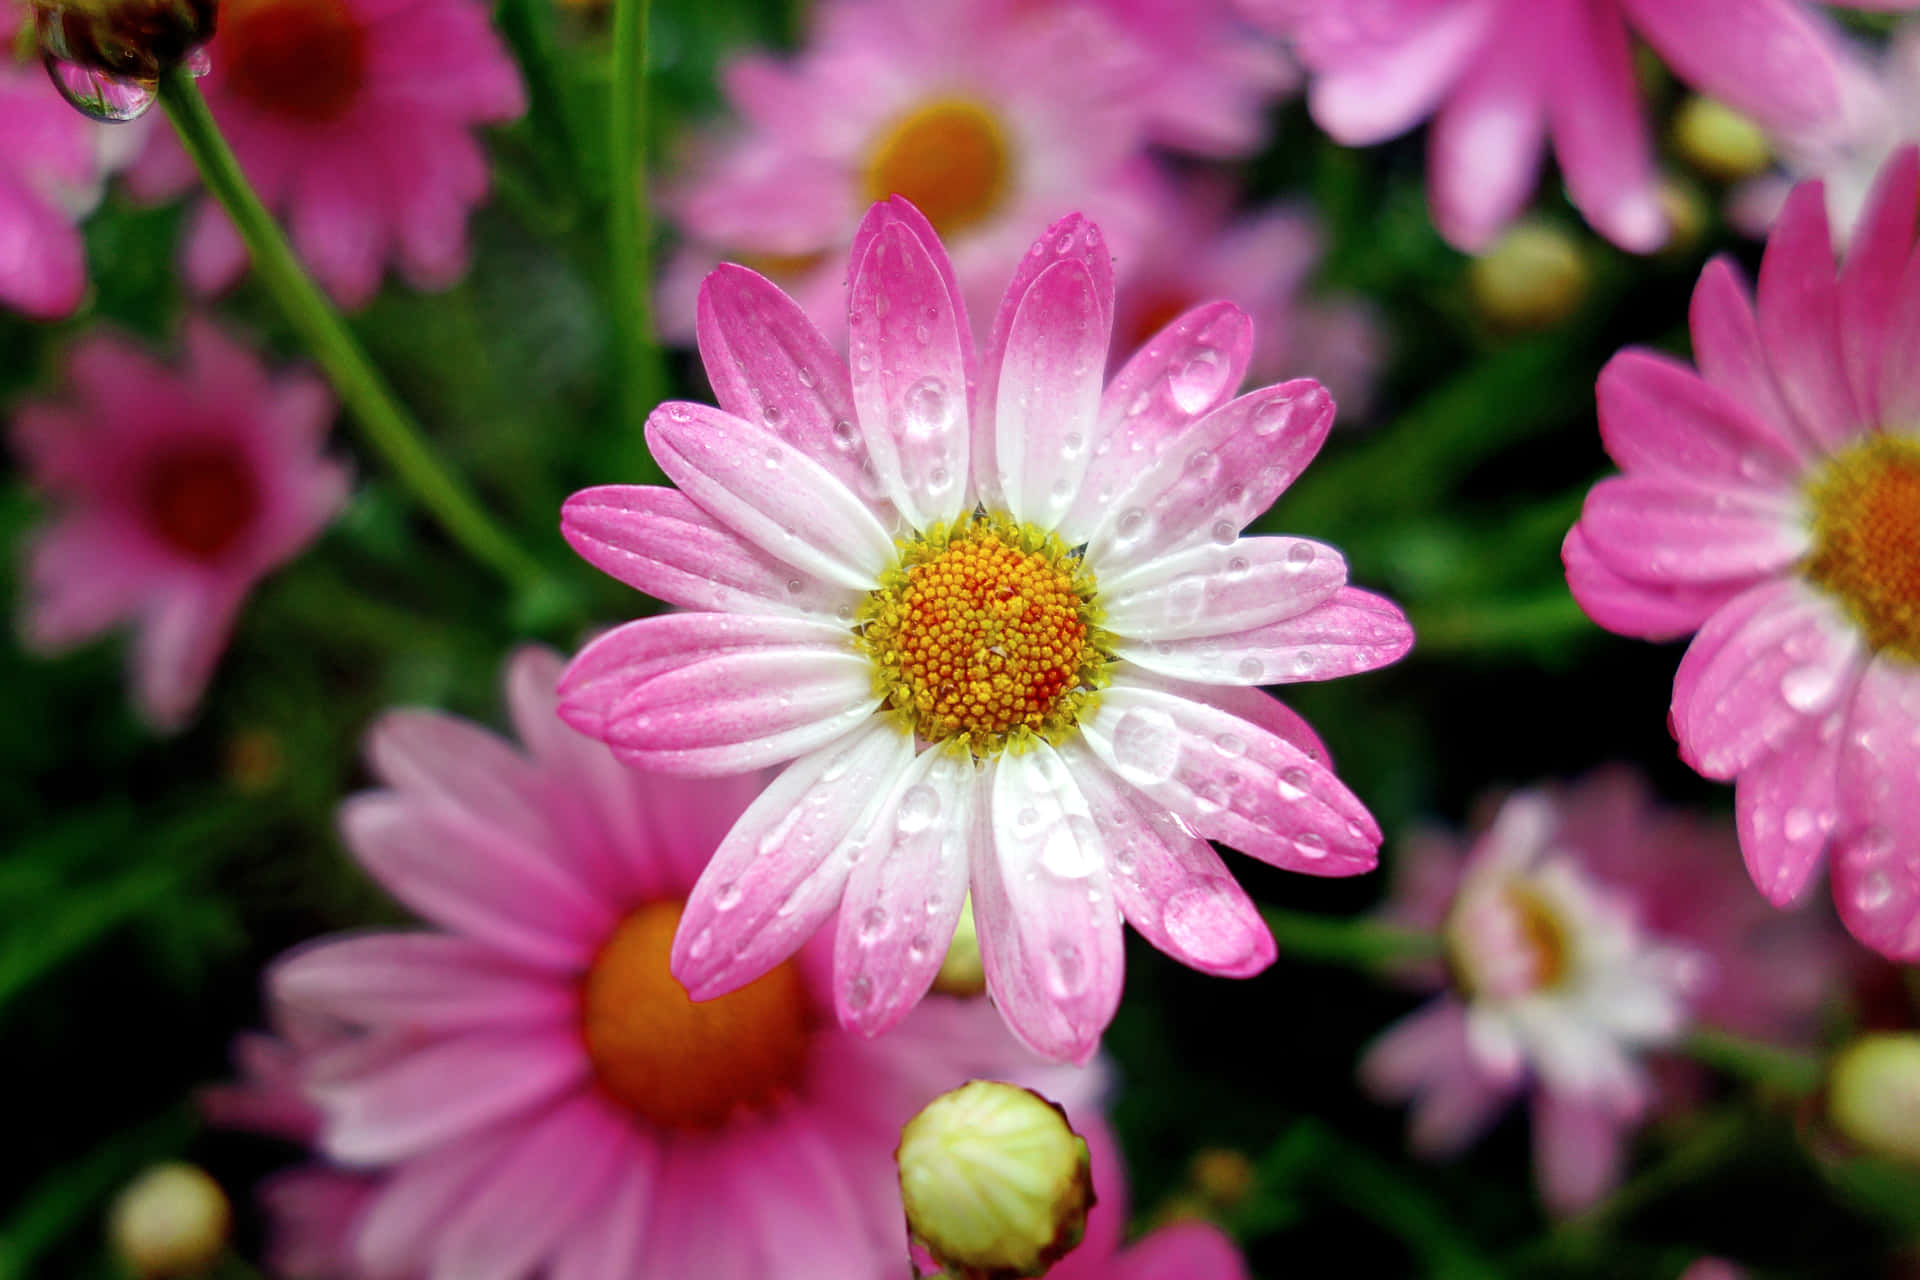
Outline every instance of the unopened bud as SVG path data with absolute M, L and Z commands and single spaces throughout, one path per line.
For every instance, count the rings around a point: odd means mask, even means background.
M 1912 1164 L 1920 1164 L 1920 1033 L 1889 1033 L 1864 1036 L 1838 1054 L 1830 1067 L 1828 1110 L 1832 1123 L 1844 1135 L 1864 1150 Z
M 933 983 L 934 990 L 948 995 L 969 997 L 978 996 L 985 991 L 985 977 L 978 936 L 969 896 L 964 904 L 946 955 Z
M 997 1081 L 972 1081 L 933 1100 L 904 1127 L 896 1154 L 910 1238 L 955 1280 L 1009 1280 L 1040 1275 L 1080 1242 L 1094 1195 L 1087 1142 L 1071 1129 L 1062 1108 L 1028 1089 Z
M 1255 1166 L 1244 1153 L 1226 1148 L 1205 1148 L 1195 1155 L 1190 1166 L 1190 1176 L 1193 1188 L 1211 1208 L 1224 1211 L 1236 1209 L 1246 1198 L 1252 1189 L 1256 1176 Z
M 1586 299 L 1591 271 L 1580 246 L 1568 232 L 1546 222 L 1528 221 L 1514 225 L 1484 254 L 1473 260 L 1468 275 L 1469 287 L 1481 314 L 1498 329 L 1513 331 L 1545 329 L 1568 316 Z
M 1705 177 L 1729 183 L 1758 175 L 1772 166 L 1772 156 L 1766 135 L 1752 120 L 1715 100 L 1700 96 L 1689 97 L 1675 114 L 1672 126 L 1672 142 L 1682 158 Z
M 217 1261 L 226 1247 L 232 1218 L 229 1202 L 219 1185 L 197 1166 L 171 1161 L 151 1167 L 126 1186 L 113 1203 L 108 1223 L 114 1252 L 132 1274 L 144 1280 L 166 1280 L 203 1274 Z

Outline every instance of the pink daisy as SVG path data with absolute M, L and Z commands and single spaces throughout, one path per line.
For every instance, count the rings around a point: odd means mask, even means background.
M 679 488 L 611 486 L 576 493 L 563 508 L 562 532 L 584 557 L 628 584 L 695 612 L 640 619 L 604 635 L 576 657 L 562 685 L 562 715 L 634 765 L 701 776 L 795 761 L 734 826 L 695 888 L 674 946 L 674 972 L 698 1000 L 736 988 L 785 958 L 837 911 L 836 1007 L 843 1024 L 874 1035 L 905 1015 L 931 983 L 970 889 L 989 989 L 1021 1039 L 1052 1058 L 1087 1059 L 1121 996 L 1121 917 L 1168 954 L 1207 971 L 1244 976 L 1267 966 L 1275 948 L 1258 914 L 1205 841 L 1214 837 L 1274 865 L 1318 875 L 1358 874 L 1374 866 L 1380 832 L 1299 717 L 1250 686 L 1349 675 L 1397 660 L 1412 640 L 1394 605 L 1351 587 L 1339 552 L 1303 538 L 1239 536 L 1315 455 L 1334 417 L 1325 390 L 1305 379 L 1232 398 L 1253 348 L 1249 320 L 1227 302 L 1204 305 L 1175 320 L 1102 387 L 1114 306 L 1110 260 L 1100 230 L 1076 213 L 1055 224 L 1023 255 L 978 361 L 958 286 L 938 237 L 913 206 L 897 198 L 870 211 L 851 248 L 851 369 L 781 291 L 744 267 L 717 269 L 700 297 L 700 345 L 722 408 L 668 402 L 647 423 L 651 452 Z
M 1558 1215 L 1585 1208 L 1617 1181 L 1626 1139 L 1654 1101 L 1654 1084 L 1640 1060 L 1646 1050 L 1672 1044 L 1689 1024 L 1695 994 L 1712 973 L 1710 955 L 1684 940 L 1650 933 L 1635 896 L 1620 885 L 1601 880 L 1586 859 L 1590 849 L 1647 836 L 1638 796 L 1601 796 L 1564 806 L 1545 793 L 1514 794 L 1464 859 L 1454 843 L 1429 835 L 1412 848 L 1397 879 L 1388 918 L 1441 931 L 1449 962 L 1415 978 L 1452 989 L 1382 1034 L 1362 1060 L 1361 1075 L 1370 1092 L 1385 1100 L 1414 1102 L 1410 1136 L 1417 1152 L 1435 1158 L 1450 1156 L 1475 1140 L 1516 1097 L 1531 1096 L 1536 1171 L 1543 1200 Z M 1686 854 L 1688 867 L 1701 865 L 1700 851 L 1681 844 L 1661 851 Z M 1614 858 L 1638 858 L 1637 848 L 1613 851 Z
M 437 929 L 365 932 L 313 944 L 277 961 L 268 982 L 278 1004 L 356 1027 L 357 1037 L 304 1062 L 304 1086 L 322 1114 L 318 1146 L 335 1161 L 382 1177 L 351 1229 L 355 1262 L 371 1275 L 588 1278 L 635 1275 L 731 1280 L 785 1274 L 801 1259 L 809 1274 L 854 1280 L 898 1274 L 906 1249 L 892 1153 L 901 1124 L 932 1097 L 972 1076 L 1022 1074 L 1033 1087 L 1077 1105 L 1097 1083 L 1097 1072 L 1039 1070 L 982 1003 L 935 1000 L 877 1043 L 842 1033 L 825 1014 L 824 950 L 802 954 L 722 999 L 694 1005 L 667 973 L 667 952 L 686 889 L 762 779 L 691 783 L 632 772 L 555 718 L 556 655 L 530 650 L 517 654 L 507 669 L 508 705 L 525 752 L 470 724 L 432 711 L 390 712 L 370 734 L 369 762 L 384 788 L 349 799 L 339 818 L 347 844 L 365 868 Z
M 1082 1113 L 1071 1116 L 1074 1127 L 1087 1140 L 1096 1202 L 1089 1212 L 1082 1242 L 1046 1272 L 1047 1280 L 1248 1280 L 1248 1270 L 1237 1246 L 1217 1227 L 1201 1221 L 1178 1222 L 1157 1228 L 1129 1246 L 1121 1247 L 1129 1212 L 1128 1183 L 1118 1144 L 1102 1116 Z
M 1093 0 L 1139 48 L 1150 67 L 1139 90 L 1152 140 L 1169 147 L 1213 157 L 1230 158 L 1257 151 L 1267 137 L 1267 109 L 1275 99 L 1298 88 L 1299 72 L 1290 59 L 1254 38 L 1232 0 Z
M 1754 308 L 1729 262 L 1709 263 L 1693 296 L 1692 327 L 1698 370 L 1648 351 L 1622 351 L 1604 370 L 1597 386 L 1602 440 L 1627 474 L 1598 483 L 1563 548 L 1570 587 L 1585 611 L 1607 629 L 1658 640 L 1698 633 L 1678 668 L 1670 721 L 1684 759 L 1709 778 L 1735 781 L 1740 843 L 1755 884 L 1777 905 L 1798 899 L 1830 848 L 1839 913 L 1857 938 L 1895 959 L 1920 960 L 1920 813 L 1907 796 L 1920 759 L 1920 434 L 1920 381 L 1912 355 L 1920 325 L 1920 257 L 1915 256 L 1916 157 L 1908 148 L 1884 169 L 1841 270 L 1834 266 L 1821 184 L 1801 184 L 1789 199 L 1765 251 Z
M 295 250 L 340 304 L 357 307 L 373 297 L 390 262 L 417 289 L 445 288 L 462 276 L 468 259 L 466 216 L 488 191 L 487 162 L 471 128 L 517 118 L 526 108 L 517 68 L 489 26 L 487 7 L 476 0 L 224 0 L 216 35 L 207 47 L 212 69 L 200 83 L 210 108 L 263 202 L 287 222 Z M 211 293 L 230 285 L 246 269 L 247 252 L 217 204 L 204 198 L 192 216 L 183 253 L 184 270 L 195 289 Z M 129 176 L 136 191 L 147 198 L 171 198 L 194 187 L 198 175 L 171 130 L 159 130 Z
M 1364 416 L 1383 354 L 1382 330 L 1368 303 L 1353 296 L 1311 297 L 1308 285 L 1322 255 L 1323 239 L 1317 216 L 1304 205 L 1277 206 L 1235 216 L 1229 187 L 1191 178 L 1161 192 L 1156 230 L 1135 253 L 1116 298 L 1114 363 L 1146 343 L 1168 322 L 1199 303 L 1223 298 L 1242 308 L 1254 322 L 1255 344 L 1245 377 L 1261 385 L 1311 371 L 1330 390 L 1347 418 Z
M 67 315 L 79 305 L 86 287 L 86 257 L 77 222 L 97 204 L 116 153 L 114 132 L 81 116 L 57 94 L 34 49 L 30 56 L 14 57 L 29 11 L 19 0 L 0 0 L 0 305 L 43 320 Z
M 949 244 L 965 300 L 975 314 L 988 314 L 1036 228 L 1079 208 L 1100 222 L 1123 261 L 1148 227 L 1150 175 L 1144 164 L 1146 62 L 1114 22 L 1089 5 L 1033 4 L 1026 0 L 928 0 L 906 5 L 873 0 L 828 0 L 816 9 L 814 34 L 798 56 L 786 61 L 755 54 L 735 59 L 724 71 L 723 88 L 742 124 L 698 146 L 663 202 L 688 243 L 664 273 L 659 313 L 670 336 L 689 339 L 701 280 L 722 259 L 746 263 L 782 283 L 816 325 L 844 346 L 846 274 L 839 255 L 872 202 L 898 193 L 918 205 Z
M 197 317 L 186 325 L 185 367 L 175 374 L 120 337 L 97 335 L 80 340 L 67 359 L 70 399 L 27 403 L 15 414 L 12 439 L 33 484 L 55 502 L 59 513 L 29 544 L 21 624 L 28 645 L 45 652 L 61 651 L 125 621 L 138 630 L 131 661 L 135 704 L 154 727 L 174 729 L 191 717 L 227 640 L 240 605 L 253 585 L 308 545 L 345 502 L 348 473 L 321 455 L 334 404 L 320 380 L 299 371 L 270 378 L 255 356 Z
M 1525 205 L 1535 185 L 1544 144 L 1550 139 L 1572 201 L 1600 233 L 1626 249 L 1643 252 L 1659 247 L 1667 235 L 1632 59 L 1629 30 L 1647 40 L 1684 81 L 1774 129 L 1806 129 L 1839 112 L 1842 43 L 1814 6 L 1795 0 L 1718 0 L 1714 3 L 1677 3 L 1673 0 L 1347 0 L 1241 0 L 1247 10 L 1290 37 L 1311 76 L 1310 104 L 1315 120 L 1343 145 L 1370 145 L 1405 132 L 1431 116 L 1429 183 L 1433 216 L 1444 237 L 1465 251 L 1483 250 Z M 1871 8 L 1914 8 L 1919 0 L 1880 0 Z

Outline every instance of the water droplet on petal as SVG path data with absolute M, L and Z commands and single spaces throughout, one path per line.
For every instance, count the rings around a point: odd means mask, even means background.
M 1155 708 L 1129 710 L 1115 726 L 1111 749 L 1117 769 L 1126 780 L 1136 785 L 1150 786 L 1171 778 L 1178 767 L 1180 756 L 1180 737 L 1177 727 L 1169 715 Z
M 1295 841 L 1296 851 L 1304 859 L 1314 862 L 1323 858 L 1328 854 L 1324 837 L 1314 832 L 1307 832 L 1297 837 Z
M 1221 393 L 1227 374 L 1227 363 L 1216 349 L 1202 346 L 1195 349 L 1184 363 L 1169 373 L 1169 388 L 1176 406 L 1185 414 L 1202 413 Z
M 906 392 L 902 402 L 905 425 L 909 434 L 922 439 L 933 436 L 945 431 L 952 417 L 952 409 L 944 382 L 937 377 L 927 376 L 916 381 Z
M 846 1007 L 856 1013 L 863 1011 L 871 1004 L 873 993 L 873 982 L 867 974 L 858 974 L 847 985 L 844 996 Z
M 859 929 L 859 938 L 862 943 L 873 944 L 886 932 L 889 922 L 888 913 L 881 906 L 874 906 L 867 909 L 861 917 Z
M 1242 680 L 1251 683 L 1258 683 L 1263 679 L 1265 667 L 1262 661 L 1250 656 L 1241 659 L 1237 665 L 1237 673 Z
M 898 830 L 911 835 L 923 830 L 933 823 L 938 816 L 941 808 L 940 796 L 935 789 L 925 784 L 916 784 L 904 793 L 897 809 L 895 821 Z
M 1311 780 L 1305 769 L 1294 767 L 1282 771 L 1278 776 L 1276 785 L 1278 793 L 1284 801 L 1293 802 L 1303 799 L 1309 792 Z
M 1825 666 L 1810 665 L 1791 669 L 1782 676 L 1780 686 L 1782 698 L 1795 710 L 1804 714 L 1811 714 L 1822 710 L 1836 692 L 1839 682 L 1836 672 Z
M 1290 571 L 1297 572 L 1302 571 L 1313 564 L 1317 558 L 1316 548 L 1310 543 L 1296 542 L 1286 551 L 1285 564 Z
M 157 82 L 117 77 L 100 70 L 61 60 L 49 54 L 43 58 L 46 70 L 59 95 L 84 115 L 96 121 L 115 123 L 131 121 L 146 113 L 157 98 Z
M 1077 945 L 1064 939 L 1053 941 L 1048 952 L 1047 975 L 1049 987 L 1057 998 L 1069 999 L 1078 996 L 1088 988 L 1089 976 L 1085 961 Z
M 723 912 L 730 911 L 740 903 L 743 892 L 736 881 L 729 881 L 719 886 L 714 899 L 714 909 Z

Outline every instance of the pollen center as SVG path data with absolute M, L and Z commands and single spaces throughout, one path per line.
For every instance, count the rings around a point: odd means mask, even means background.
M 980 754 L 997 750 L 1011 739 L 1033 732 L 1051 738 L 1074 722 L 1085 701 L 1102 682 L 1107 658 L 1095 626 L 1091 578 L 1058 539 L 1000 517 L 976 516 L 936 529 L 903 549 L 901 566 L 887 575 L 861 611 L 860 640 L 876 664 L 879 693 L 929 741 L 962 738 Z
M 723 1125 L 740 1110 L 757 1110 L 774 1102 L 797 1086 L 807 1061 L 809 1005 L 798 969 L 791 960 L 734 992 L 701 1003 L 692 1002 L 669 971 L 669 954 L 683 904 L 662 901 L 642 907 L 623 920 L 594 959 L 582 985 L 582 1030 L 589 1058 L 605 1093 L 657 1125 L 680 1130 L 709 1130 Z
M 1447 926 L 1447 949 L 1455 983 L 1468 998 L 1482 995 L 1496 999 L 1514 999 L 1559 985 L 1571 967 L 1572 939 L 1559 913 L 1541 893 L 1523 882 L 1513 882 L 1492 893 L 1464 900 Z
M 208 445 L 188 445 L 162 451 L 147 461 L 141 479 L 141 510 L 150 531 L 169 547 L 193 559 L 211 560 L 226 552 L 255 521 L 260 505 L 255 478 L 248 464 L 231 449 Z
M 923 105 L 894 124 L 872 150 L 864 178 L 866 200 L 878 202 L 898 193 L 914 203 L 944 237 L 989 218 L 1004 198 L 1011 179 L 1011 153 L 997 120 L 983 108 L 966 100 L 944 100 Z
M 365 76 L 367 56 L 365 30 L 343 0 L 222 0 L 216 54 L 233 92 L 265 112 L 304 124 L 325 124 L 343 115 L 356 101 Z
M 1866 634 L 1870 646 L 1920 662 L 1920 439 L 1879 434 L 1834 457 L 1808 490 L 1814 510 L 1815 549 L 1804 566 L 1809 579 L 1838 596 Z

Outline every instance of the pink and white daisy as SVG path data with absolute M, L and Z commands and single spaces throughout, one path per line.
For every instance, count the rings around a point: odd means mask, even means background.
M 12 439 L 33 486 L 53 500 L 58 514 L 30 540 L 20 624 L 28 645 L 44 652 L 62 651 L 126 621 L 138 632 L 131 659 L 134 700 L 143 717 L 160 729 L 176 728 L 190 717 L 223 650 L 242 602 L 255 583 L 310 544 L 340 508 L 347 494 L 347 472 L 321 455 L 334 404 L 323 383 L 303 371 L 270 376 L 254 355 L 197 317 L 186 324 L 184 367 L 176 374 L 124 339 L 96 334 L 76 343 L 67 360 L 68 398 L 26 403 L 14 416 Z
M 1862 941 L 1895 959 L 1920 959 L 1920 815 L 1907 796 L 1920 759 L 1920 367 L 1912 357 L 1920 324 L 1920 258 L 1915 255 L 1914 209 L 1920 166 L 1908 148 L 1884 169 L 1840 269 L 1835 269 L 1821 184 L 1801 184 L 1789 199 L 1764 253 L 1755 308 L 1728 261 L 1709 263 L 1692 298 L 1696 369 L 1648 351 L 1622 351 L 1604 370 L 1597 386 L 1602 440 L 1626 473 L 1597 484 L 1563 547 L 1570 587 L 1587 614 L 1610 630 L 1659 640 L 1697 633 L 1678 669 L 1670 721 L 1684 759 L 1708 777 L 1735 782 L 1740 843 L 1755 884 L 1777 905 L 1798 899 L 1831 849 L 1835 898 L 1845 924 Z
M 1092 1179 L 1097 1199 L 1089 1212 L 1082 1242 L 1046 1272 L 1048 1280 L 1248 1280 L 1248 1270 L 1239 1249 L 1225 1233 L 1209 1223 L 1198 1221 L 1175 1222 L 1156 1229 L 1122 1248 L 1129 1211 L 1129 1190 L 1125 1167 L 1115 1138 L 1102 1116 L 1084 1113 L 1072 1115 L 1072 1122 L 1088 1143 Z
M 31 13 L 20 0 L 0 0 L 0 305 L 36 318 L 57 318 L 72 312 L 82 300 L 87 278 L 85 250 L 76 224 L 97 204 L 117 155 L 114 132 L 83 117 L 60 97 L 49 80 L 34 45 L 23 55 L 19 37 Z
M 448 288 L 465 272 L 468 255 L 466 217 L 487 192 L 489 168 L 472 128 L 517 118 L 526 108 L 517 68 L 489 25 L 488 8 L 477 0 L 224 0 L 216 34 L 207 47 L 212 70 L 199 82 L 212 112 L 262 201 L 287 223 L 295 251 L 338 303 L 357 307 L 373 297 L 390 263 L 417 289 Z M 234 228 L 212 199 L 202 199 L 191 218 L 182 258 L 187 279 L 201 293 L 222 290 L 244 273 L 248 255 Z M 129 176 L 136 193 L 155 200 L 180 195 L 198 183 L 194 167 L 171 130 L 158 130 Z
M 1260 385 L 1311 372 L 1326 386 L 1348 418 L 1364 416 L 1384 349 L 1381 328 L 1368 303 L 1353 296 L 1312 297 L 1308 285 L 1323 253 L 1323 238 L 1317 216 L 1306 206 L 1284 204 L 1234 216 L 1230 188 L 1193 178 L 1161 191 L 1155 230 L 1135 254 L 1116 296 L 1114 364 L 1149 341 L 1167 323 L 1197 304 L 1223 298 L 1245 311 L 1254 323 L 1255 343 L 1245 377 Z
M 1312 77 L 1309 103 L 1316 122 L 1343 145 L 1369 145 L 1399 135 L 1431 116 L 1428 175 L 1433 216 L 1443 236 L 1462 250 L 1481 251 L 1523 209 L 1536 183 L 1543 147 L 1550 139 L 1571 200 L 1599 232 L 1622 247 L 1643 253 L 1658 247 L 1667 235 L 1628 33 L 1644 38 L 1683 80 L 1773 129 L 1804 131 L 1834 118 L 1840 110 L 1843 43 L 1815 6 L 1796 0 L 1730 0 L 1709 4 L 1651 0 L 1358 0 L 1334 5 L 1317 0 L 1241 0 L 1250 13 L 1293 40 L 1293 49 Z M 1917 0 L 1879 0 L 1856 8 L 1914 9 Z
M 663 202 L 687 243 L 664 272 L 659 312 L 668 335 L 688 339 L 701 280 L 722 259 L 747 264 L 780 282 L 817 326 L 844 348 L 846 275 L 839 255 L 872 203 L 898 193 L 919 206 L 949 245 L 966 302 L 976 315 L 988 314 L 1036 228 L 1078 209 L 1100 222 L 1123 261 L 1148 230 L 1151 175 L 1145 164 L 1147 61 L 1109 16 L 1086 4 L 1033 4 L 1026 0 L 930 0 L 906 5 L 874 0 L 827 0 L 815 9 L 813 35 L 797 56 L 785 61 L 760 54 L 737 58 L 724 70 L 722 86 L 741 124 L 696 146 Z
M 1603 813 L 1584 830 L 1563 825 L 1559 806 L 1547 795 L 1523 791 L 1510 798 L 1464 860 L 1449 843 L 1430 836 L 1413 849 L 1388 916 L 1441 930 L 1452 989 L 1384 1033 L 1366 1053 L 1360 1073 L 1370 1092 L 1388 1101 L 1412 1100 L 1411 1140 L 1429 1158 L 1453 1155 L 1481 1134 L 1512 1100 L 1531 1097 L 1536 1169 L 1543 1199 L 1556 1214 L 1572 1213 L 1592 1202 L 1617 1180 L 1625 1140 L 1654 1099 L 1654 1084 L 1640 1060 L 1645 1051 L 1674 1043 L 1688 1024 L 1694 994 L 1709 975 L 1709 957 L 1698 949 L 1646 930 L 1633 895 L 1596 877 L 1580 837 L 1639 838 L 1631 813 Z
M 1231 158 L 1258 151 L 1267 136 L 1267 110 L 1277 98 L 1298 88 L 1299 69 L 1283 54 L 1257 40 L 1232 0 L 1093 0 L 1139 48 L 1150 68 L 1139 89 L 1152 140 L 1167 147 L 1212 157 Z
M 728 996 L 696 1006 L 667 972 L 668 948 L 687 888 L 762 779 L 690 782 L 633 772 L 555 718 L 556 655 L 523 650 L 508 666 L 508 705 L 524 751 L 471 724 L 433 711 L 393 711 L 370 734 L 369 761 L 383 788 L 349 799 L 339 819 L 359 863 L 436 929 L 367 932 L 315 943 L 277 961 L 268 980 L 279 1005 L 357 1028 L 357 1037 L 304 1062 L 304 1089 L 322 1113 L 318 1145 L 331 1159 L 381 1178 L 352 1227 L 353 1258 L 364 1274 L 560 1279 L 632 1275 L 736 1280 L 797 1273 L 858 1280 L 899 1274 L 906 1250 L 892 1154 L 901 1124 L 936 1094 L 976 1075 L 1011 1075 L 1075 1106 L 1098 1084 L 1096 1072 L 1038 1068 L 982 1003 L 933 1000 L 880 1042 L 844 1034 L 826 1014 L 825 949 L 803 953 Z
M 562 715 L 636 766 L 702 776 L 793 762 L 731 830 L 696 886 L 674 945 L 674 972 L 698 1000 L 734 989 L 779 962 L 838 911 L 835 1006 L 843 1024 L 873 1035 L 897 1022 L 929 987 L 970 889 L 988 986 L 1020 1038 L 1051 1057 L 1085 1061 L 1120 999 L 1122 917 L 1165 952 L 1209 972 L 1250 975 L 1274 958 L 1272 937 L 1206 841 L 1214 837 L 1274 865 L 1318 875 L 1352 875 L 1373 867 L 1381 833 L 1300 719 L 1252 686 L 1346 675 L 1397 660 L 1412 639 L 1394 605 L 1348 586 L 1340 553 L 1304 538 L 1239 536 L 1315 455 L 1333 419 L 1332 399 L 1306 379 L 1232 398 L 1253 349 L 1248 318 L 1226 302 L 1187 311 L 1102 386 L 1113 313 L 1111 262 L 1099 229 L 1077 214 L 1060 220 L 1023 256 L 978 360 L 957 281 L 933 228 L 903 199 L 873 208 L 851 248 L 851 368 L 774 284 L 739 266 L 716 270 L 699 300 L 702 354 L 722 407 L 668 402 L 647 423 L 651 452 L 679 488 L 611 486 L 576 493 L 563 508 L 562 532 L 585 558 L 628 584 L 695 612 L 640 619 L 600 637 L 574 660 L 562 685 Z

